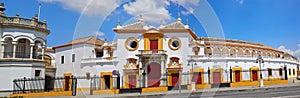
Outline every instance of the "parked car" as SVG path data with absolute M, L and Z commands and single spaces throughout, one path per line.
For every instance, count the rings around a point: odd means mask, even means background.
M 297 77 L 297 80 L 300 80 L 300 75 L 297 75 L 296 79 Z

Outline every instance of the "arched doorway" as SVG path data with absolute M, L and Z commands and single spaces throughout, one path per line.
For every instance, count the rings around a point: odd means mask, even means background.
M 161 68 L 160 64 L 153 62 L 154 63 L 150 63 L 147 68 L 147 77 L 148 87 L 159 87 L 160 83 L 161 72 Z

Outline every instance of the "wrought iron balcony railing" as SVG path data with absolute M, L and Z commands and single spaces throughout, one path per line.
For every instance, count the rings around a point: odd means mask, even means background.
M 167 51 L 165 50 L 139 50 L 139 54 L 142 55 L 144 55 L 147 54 L 145 55 L 150 54 L 166 54 Z
M 16 52 L 15 54 L 15 58 L 30 58 L 30 53 L 20 52 Z M 13 52 L 3 52 L 2 55 L 3 53 L 3 58 L 13 58 L 13 54 L 14 56 Z M 37 55 L 36 54 L 32 54 L 32 58 L 34 59 L 38 59 Z

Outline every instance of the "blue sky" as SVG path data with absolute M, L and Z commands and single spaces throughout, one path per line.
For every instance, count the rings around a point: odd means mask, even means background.
M 165 24 L 170 23 L 175 21 L 177 17 L 177 13 L 180 12 L 184 24 L 187 18 L 191 29 L 192 29 L 196 32 L 198 36 L 208 36 L 211 34 L 223 33 L 221 35 L 216 37 L 223 37 L 229 39 L 235 39 L 261 43 L 277 49 L 283 50 L 300 57 L 299 41 L 300 33 L 300 5 L 300 0 L 178 0 L 169 0 L 167 1 L 155 0 L 87 0 L 40 0 L 42 5 L 41 10 L 41 20 L 47 20 L 48 26 L 52 33 L 48 36 L 48 46 L 54 46 L 66 43 L 76 38 L 92 35 L 96 35 L 100 38 L 106 37 L 109 41 L 113 41 L 115 33 L 111 29 L 116 26 L 118 20 L 120 20 L 122 25 L 125 25 L 136 21 L 138 14 L 142 14 L 147 22 L 158 27 L 160 21 L 163 20 Z M 0 0 L 0 1 L 5 3 L 6 10 L 5 13 L 8 16 L 14 16 L 17 12 L 21 17 L 30 18 L 38 12 L 38 0 Z M 213 25 L 213 28 L 205 27 L 209 25 Z M 204 4 L 208 2 L 208 6 Z M 178 3 L 181 5 L 178 8 Z M 219 25 L 221 28 L 218 29 Z

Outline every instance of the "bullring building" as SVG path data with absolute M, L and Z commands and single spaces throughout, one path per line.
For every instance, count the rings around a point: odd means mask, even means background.
M 299 63 L 297 59 L 291 55 L 262 44 L 258 43 L 239 40 L 232 40 L 220 38 L 203 38 L 197 37 L 194 31 L 190 29 L 188 24 L 183 24 L 179 15 L 175 22 L 165 25 L 161 25 L 158 27 L 150 26 L 144 22 L 142 16 L 136 22 L 125 25 L 118 24 L 113 30 L 116 34 L 116 42 L 109 42 L 103 41 L 93 36 L 73 40 L 66 44 L 53 47 L 55 50 L 56 76 L 63 76 L 67 77 L 74 76 L 79 76 L 88 77 L 99 76 L 97 87 L 101 90 L 109 90 L 114 88 L 121 89 L 141 88 L 145 89 L 150 88 L 154 91 L 162 91 L 169 90 L 179 85 L 186 89 L 193 89 L 208 88 L 218 86 L 226 86 L 230 87 L 239 86 L 252 86 L 259 85 L 259 81 L 263 78 L 265 85 L 278 84 L 286 84 L 286 79 L 295 77 L 298 70 Z M 90 88 L 90 79 L 78 79 L 78 88 Z M 258 55 L 263 58 L 263 62 L 257 62 Z M 142 90 L 146 92 L 151 90 Z

